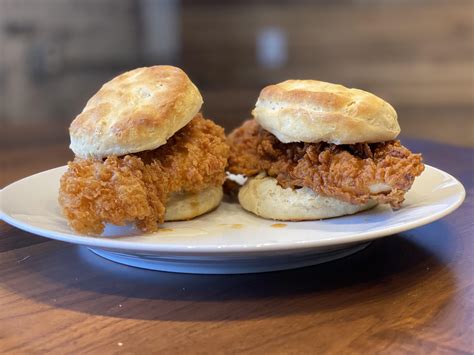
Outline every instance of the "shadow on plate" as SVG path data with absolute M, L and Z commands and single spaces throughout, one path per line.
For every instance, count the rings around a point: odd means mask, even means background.
M 85 248 L 52 241 L 40 258 L 31 258 L 18 265 L 18 274 L 0 283 L 14 291 L 34 300 L 52 306 L 90 314 L 130 319 L 189 321 L 204 321 L 254 319 L 285 316 L 291 314 L 311 314 L 343 310 L 352 313 L 354 317 L 365 317 L 381 311 L 394 317 L 401 312 L 410 313 L 409 306 L 417 302 L 428 302 L 431 294 L 453 290 L 455 283 L 449 263 L 453 260 L 460 242 L 442 220 L 413 231 L 377 240 L 364 250 L 349 257 L 311 267 L 286 271 L 258 274 L 236 275 L 197 275 L 168 273 L 144 270 L 113 263 L 97 256 Z M 37 288 L 15 281 L 17 277 L 25 277 L 41 287 Z M 449 302 L 448 295 L 443 302 Z

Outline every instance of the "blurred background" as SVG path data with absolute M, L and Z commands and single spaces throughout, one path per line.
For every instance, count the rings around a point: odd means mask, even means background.
M 0 0 L 0 108 L 2 156 L 15 157 L 17 147 L 23 147 L 18 159 L 26 158 L 25 149 L 42 147 L 47 155 L 50 146 L 67 145 L 69 123 L 104 82 L 122 72 L 140 66 L 159 64 L 173 64 L 183 68 L 200 89 L 204 98 L 204 113 L 225 127 L 229 131 L 249 116 L 261 87 L 290 78 L 319 79 L 371 91 L 392 103 L 398 112 L 404 137 L 415 137 L 474 147 L 474 0 L 398 0 L 288 1 L 86 0 Z

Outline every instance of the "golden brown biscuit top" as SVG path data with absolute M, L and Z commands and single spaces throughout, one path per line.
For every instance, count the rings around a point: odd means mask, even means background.
M 69 130 L 71 138 L 71 148 L 77 156 L 102 158 L 111 155 L 120 155 L 154 149 L 166 143 L 167 139 L 189 122 L 199 111 L 202 105 L 202 98 L 198 90 L 182 70 L 172 66 L 155 66 L 140 68 L 121 74 L 103 85 L 99 91 L 89 100 L 83 110 L 72 123 Z
M 281 83 L 265 87 L 261 92 L 253 112 L 255 119 L 266 129 L 275 135 L 284 143 L 295 142 L 304 142 L 311 143 L 323 141 L 338 144 L 348 144 L 384 141 L 394 139 L 398 134 L 400 130 L 397 120 L 397 115 L 392 106 L 382 99 L 368 92 L 357 89 L 347 88 L 341 85 L 314 80 L 288 80 Z

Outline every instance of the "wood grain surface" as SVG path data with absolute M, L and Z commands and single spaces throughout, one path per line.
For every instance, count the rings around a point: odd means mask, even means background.
M 183 353 L 286 353 L 473 353 L 474 278 L 473 207 L 473 150 L 421 141 L 406 140 L 407 146 L 424 154 L 426 162 L 449 172 L 462 181 L 468 193 L 466 202 L 453 214 L 432 224 L 373 242 L 367 249 L 352 256 L 322 265 L 295 270 L 262 274 L 225 276 L 176 274 L 143 270 L 112 263 L 93 254 L 85 248 L 37 237 L 0 222 L 0 353 L 109 353 L 113 352 L 178 354 Z M 40 148 L 17 148 L 14 154 L 2 154 L 2 186 L 20 177 L 61 164 L 70 157 L 66 144 L 46 143 Z

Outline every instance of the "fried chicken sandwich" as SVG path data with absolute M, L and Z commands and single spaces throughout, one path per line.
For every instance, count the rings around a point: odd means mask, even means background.
M 309 220 L 327 218 L 351 214 L 370 208 L 377 204 L 389 204 L 394 208 L 399 208 L 404 200 L 404 195 L 424 169 L 421 154 L 413 154 L 396 139 L 400 131 L 396 112 L 391 105 L 371 93 L 334 84 L 312 80 L 290 80 L 263 88 L 253 111 L 254 119 L 247 121 L 229 135 L 228 139 L 231 149 L 228 170 L 232 173 L 245 175 L 248 179 L 237 195 L 243 208 L 261 217 L 279 220 Z
M 80 233 L 101 234 L 106 223 L 118 225 L 133 223 L 144 232 L 156 231 L 160 222 L 191 219 L 217 207 L 223 196 L 222 188 L 229 151 L 223 129 L 199 113 L 203 102 L 199 91 L 182 70 L 171 66 L 156 66 L 136 69 L 122 74 L 108 82 L 88 101 L 83 111 L 75 118 L 70 127 L 71 148 L 76 158 L 68 164 L 68 170 L 60 180 L 59 204 L 71 227 Z

